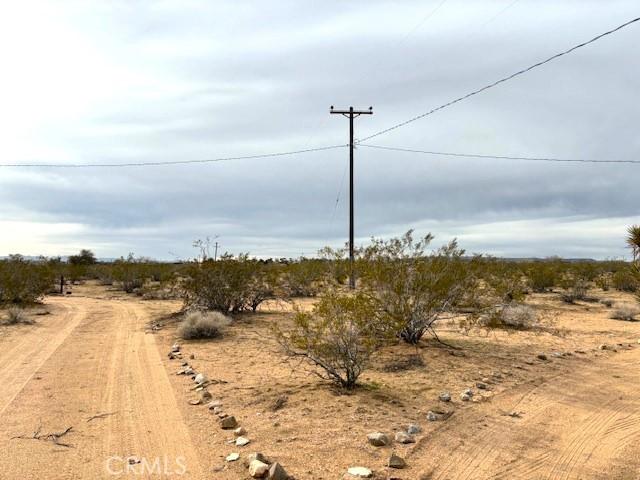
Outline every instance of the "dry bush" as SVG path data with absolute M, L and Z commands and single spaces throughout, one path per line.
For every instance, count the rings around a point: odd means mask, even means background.
M 582 278 L 571 278 L 565 282 L 564 286 L 566 290 L 561 296 L 563 301 L 567 303 L 572 304 L 579 300 L 585 301 L 590 299 L 587 296 L 588 288 L 588 284 L 586 280 Z
M 640 309 L 634 306 L 626 305 L 620 305 L 612 312 L 610 318 L 613 319 L 627 321 L 635 321 L 638 319 L 636 318 L 640 313 Z
M 501 328 L 521 330 L 530 330 L 537 329 L 540 325 L 538 314 L 536 310 L 530 306 L 522 304 L 508 304 L 492 312 L 488 315 L 482 318 L 480 322 L 482 326 L 490 328 Z
M 8 325 L 27 324 L 32 324 L 33 322 L 27 315 L 23 309 L 15 307 L 12 307 L 7 310 L 7 314 L 4 323 Z
M 350 295 L 329 292 L 315 305 L 312 313 L 299 311 L 295 314 L 293 330 L 284 332 L 275 327 L 276 338 L 284 350 L 285 354 L 291 358 L 301 358 L 318 367 L 314 372 L 322 378 L 330 380 L 342 387 L 349 389 L 355 387 L 359 376 L 367 368 L 372 353 L 393 333 L 377 320 L 376 308 L 370 297 L 360 292 Z
M 195 339 L 216 338 L 222 336 L 225 328 L 231 323 L 231 319 L 219 312 L 205 312 L 195 311 L 187 314 L 178 327 L 177 332 L 181 338 L 186 340 Z
M 611 308 L 612 307 L 614 303 L 613 300 L 609 299 L 601 299 L 600 302 L 603 305 L 607 308 Z

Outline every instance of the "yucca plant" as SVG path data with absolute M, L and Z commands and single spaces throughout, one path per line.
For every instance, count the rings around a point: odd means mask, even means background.
M 633 262 L 635 263 L 640 261 L 640 225 L 633 225 L 628 228 L 627 233 L 626 243 L 632 250 Z

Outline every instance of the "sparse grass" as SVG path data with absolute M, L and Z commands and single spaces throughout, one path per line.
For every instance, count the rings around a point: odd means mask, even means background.
M 194 339 L 204 339 L 217 338 L 223 335 L 224 329 L 231 323 L 231 319 L 219 312 L 204 312 L 196 311 L 187 314 L 183 321 L 179 325 L 177 331 L 178 335 L 183 339 L 187 340 Z
M 32 324 L 33 322 L 27 315 L 23 309 L 15 307 L 12 307 L 7 310 L 7 312 L 4 323 L 8 325 L 27 324 Z
M 621 305 L 616 308 L 611 314 L 610 318 L 618 320 L 629 321 L 637 321 L 638 319 L 637 317 L 640 313 L 640 309 L 634 306 L 626 305 Z

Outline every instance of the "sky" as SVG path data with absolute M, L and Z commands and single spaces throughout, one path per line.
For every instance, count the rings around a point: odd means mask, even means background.
M 348 143 L 348 119 L 329 113 L 329 107 L 372 109 L 374 113 L 355 119 L 356 138 L 362 138 L 408 119 L 632 19 L 640 13 L 637 0 L 402 0 L 242 1 L 141 0 L 24 2 L 0 2 L 0 163 L 126 163 L 213 159 L 306 149 Z M 103 258 L 134 254 L 162 259 L 195 257 L 194 240 L 217 237 L 221 251 L 246 252 L 259 257 L 310 256 L 323 246 L 344 246 L 348 233 L 348 148 L 287 156 L 153 167 L 59 169 L 27 167 L 0 167 L 0 254 L 67 255 L 87 247 Z M 355 243 L 364 245 L 371 236 L 389 238 L 414 228 L 417 235 L 434 233 L 434 248 L 454 238 L 469 252 L 514 257 L 628 258 L 624 240 L 626 227 L 640 221 L 640 164 L 553 163 L 454 157 L 387 151 L 358 146 L 355 151 Z M 377 145 L 426 150 L 513 156 L 640 160 L 638 93 L 640 22 L 591 45 L 444 110 L 370 140 Z

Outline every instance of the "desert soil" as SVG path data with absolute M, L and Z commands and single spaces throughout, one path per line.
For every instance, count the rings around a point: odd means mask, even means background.
M 0 479 L 86 479 L 125 478 L 247 479 L 244 462 L 224 462 L 231 451 L 246 455 L 257 450 L 280 463 L 298 479 L 339 479 L 351 465 L 372 468 L 378 478 L 427 479 L 639 479 L 640 467 L 640 324 L 609 319 L 610 310 L 600 304 L 565 305 L 556 294 L 537 295 L 529 301 L 553 320 L 553 329 L 546 333 L 506 332 L 461 334 L 453 324 L 441 327 L 442 339 L 460 348 L 455 350 L 427 340 L 417 348 L 401 345 L 390 346 L 375 358 L 371 369 L 363 374 L 362 387 L 349 394 L 336 390 L 315 376 L 307 365 L 286 363 L 269 331 L 274 321 L 285 325 L 291 315 L 289 307 L 271 304 L 258 313 L 238 318 L 222 340 L 181 342 L 185 362 L 217 382 L 208 389 L 247 431 L 251 444 L 241 448 L 229 443 L 234 433 L 220 429 L 215 416 L 205 406 L 188 403 L 197 397 L 190 377 L 176 375 L 182 360 L 170 360 L 167 355 L 175 337 L 175 321 L 168 315 L 181 309 L 177 301 L 145 301 L 87 284 L 65 297 L 51 297 L 31 312 L 36 324 L 0 328 Z M 367 444 L 366 433 L 381 431 L 392 435 L 413 422 L 423 427 L 415 444 L 374 447 Z M 407 461 L 407 469 L 392 471 L 384 466 L 393 450 Z M 430 409 L 451 412 L 449 419 L 429 423 L 425 416 Z M 632 297 L 617 293 L 595 292 L 599 297 L 630 303 Z M 469 386 L 475 390 L 473 402 L 460 402 L 460 393 Z M 451 392 L 452 401 L 444 404 L 437 399 L 442 390 Z M 55 442 L 48 435 L 72 429 Z M 476 382 L 485 380 L 489 390 L 475 389 Z

